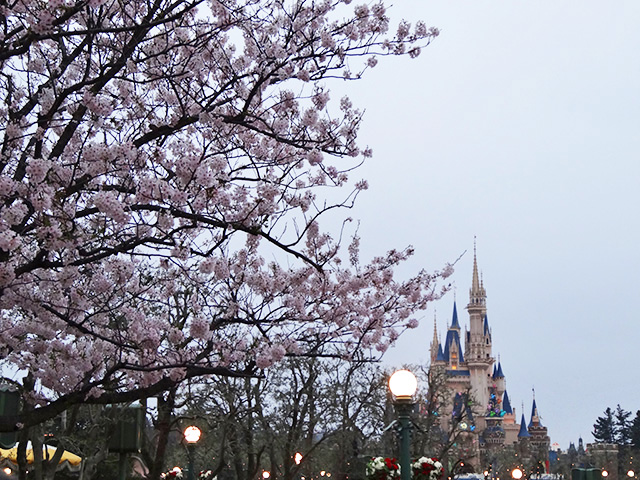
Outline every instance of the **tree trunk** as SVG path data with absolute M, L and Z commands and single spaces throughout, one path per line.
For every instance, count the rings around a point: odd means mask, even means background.
M 163 396 L 158 396 L 158 417 L 155 427 L 157 434 L 155 454 L 152 460 L 148 477 L 148 480 L 159 480 L 164 468 L 164 463 L 169 436 L 171 430 L 171 426 L 175 404 L 176 387 L 167 392 L 166 398 Z

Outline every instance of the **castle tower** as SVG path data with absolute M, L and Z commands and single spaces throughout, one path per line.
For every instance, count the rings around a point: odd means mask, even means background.
M 496 388 L 498 394 L 501 398 L 505 392 L 505 377 L 501 366 L 501 362 L 498 360 L 498 364 L 492 377 L 492 379 Z
M 543 459 L 546 453 L 549 451 L 550 439 L 547 432 L 547 428 L 543 426 L 540 420 L 534 394 L 532 406 L 531 417 L 528 427 L 528 431 L 531 436 L 531 447 L 536 453 L 539 458 Z
M 505 412 L 503 419 L 503 428 L 505 432 L 505 444 L 510 445 L 515 444 L 518 440 L 518 435 L 520 427 L 516 422 L 516 409 L 512 407 L 510 399 L 506 390 L 505 389 L 503 397 L 502 407 Z
M 478 273 L 476 250 L 474 243 L 474 257 L 472 283 L 469 303 L 466 308 L 469 314 L 470 327 L 466 336 L 465 355 L 474 397 L 480 405 L 487 406 L 489 398 L 489 381 L 491 373 L 490 369 L 494 362 L 491 352 L 491 336 L 486 315 L 486 292 Z
M 531 439 L 531 435 L 527 429 L 526 421 L 523 413 L 521 418 L 520 429 L 518 435 L 518 444 L 517 449 L 523 461 L 531 459 L 531 447 L 530 443 Z

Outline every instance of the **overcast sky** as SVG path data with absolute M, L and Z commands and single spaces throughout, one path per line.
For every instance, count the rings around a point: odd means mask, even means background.
M 417 59 L 385 59 L 350 91 L 353 102 L 367 111 L 360 140 L 374 148 L 374 158 L 358 172 L 370 181 L 370 189 L 361 196 L 353 214 L 359 221 L 365 255 L 411 244 L 417 249 L 410 270 L 438 268 L 468 251 L 456 265 L 455 282 L 461 323 L 468 326 L 467 304 L 472 272 L 474 235 L 477 239 L 478 264 L 484 276 L 494 355 L 500 355 L 510 397 L 519 417 L 523 401 L 528 421 L 533 387 L 543 424 L 548 427 L 551 439 L 564 449 L 581 435 L 589 443 L 595 418 L 617 404 L 632 412 L 640 409 L 639 348 L 640 231 L 638 211 L 640 204 L 640 3 L 636 0 L 611 2 L 552 0 L 529 2 L 502 1 L 398 0 L 390 12 L 392 19 L 422 19 L 442 33 Z M 433 330 L 433 310 L 424 313 L 418 335 L 406 335 L 386 357 L 388 364 L 426 361 Z M 438 328 L 443 335 L 452 315 L 453 294 L 436 303 Z

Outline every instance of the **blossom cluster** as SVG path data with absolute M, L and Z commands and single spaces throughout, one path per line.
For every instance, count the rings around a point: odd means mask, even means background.
M 437 458 L 421 457 L 411 464 L 412 472 L 412 478 L 415 480 L 438 480 L 442 478 L 444 471 L 443 465 Z
M 183 477 L 182 469 L 179 467 L 174 467 L 173 469 L 167 472 L 164 472 L 160 474 L 161 479 L 167 480 L 182 479 Z
M 395 458 L 381 457 L 374 457 L 367 463 L 365 472 L 367 480 L 392 480 L 400 477 L 401 469 Z

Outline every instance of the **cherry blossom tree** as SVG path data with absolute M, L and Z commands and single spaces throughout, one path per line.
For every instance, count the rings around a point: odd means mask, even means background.
M 343 232 L 323 232 L 319 221 L 328 212 L 351 206 L 367 181 L 351 180 L 350 173 L 372 153 L 355 142 L 363 114 L 346 98 L 332 101 L 328 87 L 331 81 L 358 79 L 384 55 L 417 56 L 438 32 L 421 22 L 391 27 L 383 2 L 352 5 L 345 0 L 11 0 L 0 2 L 0 150 L 0 350 L 5 371 L 28 372 L 30 388 L 25 388 L 26 412 L 0 420 L 0 430 L 8 431 L 39 423 L 78 403 L 112 403 L 132 401 L 165 391 L 188 379 L 205 375 L 255 375 L 289 355 L 350 357 L 358 349 L 381 355 L 405 328 L 417 326 L 413 314 L 444 291 L 435 282 L 451 273 L 451 266 L 402 281 L 394 277 L 394 268 L 412 254 L 411 249 L 394 251 L 360 264 L 357 235 L 342 243 Z

